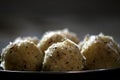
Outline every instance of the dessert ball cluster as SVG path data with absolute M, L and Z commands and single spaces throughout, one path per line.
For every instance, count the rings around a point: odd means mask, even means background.
M 104 34 L 92 35 L 88 35 L 82 40 L 84 41 L 80 41 L 77 35 L 77 34 L 72 32 L 67 29 L 62 29 L 64 30 L 58 30 L 45 32 L 41 39 L 40 39 L 36 37 L 19 37 L 14 40 L 14 41 L 9 43 L 6 47 L 2 49 L 1 58 L 1 67 L 5 70 L 25 71 L 77 71 L 84 70 L 99 69 L 103 69 L 116 68 L 120 67 L 120 48 L 118 43 L 114 40 L 112 36 L 102 35 Z

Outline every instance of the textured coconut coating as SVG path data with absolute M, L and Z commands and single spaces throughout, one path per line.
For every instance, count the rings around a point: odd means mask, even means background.
M 75 43 L 68 39 L 62 42 L 56 43 L 50 46 L 45 52 L 45 57 L 43 63 L 43 70 L 46 71 L 73 71 L 82 70 L 83 68 L 83 57 L 80 52 L 78 47 Z
M 41 51 L 42 49 L 43 54 L 45 50 L 47 50 L 48 47 L 54 43 L 61 42 L 65 39 L 69 39 L 76 43 L 79 43 L 79 40 L 75 33 L 71 32 L 67 29 L 63 29 L 65 30 L 59 30 L 46 32 L 41 39 L 37 46 L 38 46 Z
M 25 71 L 33 71 L 40 70 L 42 65 L 43 59 L 43 55 L 42 53 L 33 42 L 24 40 L 21 40 L 13 43 L 11 43 L 8 45 L 3 49 L 1 54 L 2 60 L 1 66 L 2 66 L 4 70 L 10 70 Z
M 60 30 L 56 31 L 56 32 L 60 33 L 66 37 L 67 38 L 71 40 L 77 44 L 80 42 L 80 41 L 76 33 L 69 31 L 69 29 L 62 29 L 64 30 Z
M 49 32 L 45 34 L 40 41 L 37 46 L 38 46 L 38 47 L 44 54 L 45 49 L 46 51 L 48 47 L 54 43 L 60 42 L 64 40 L 64 36 L 61 35 L 61 34 L 53 32 Z
M 115 68 L 120 67 L 120 50 L 119 46 L 111 36 L 106 36 L 102 34 L 98 34 L 100 35 L 95 35 L 89 36 L 89 39 L 87 35 L 87 39 L 85 39 L 86 41 L 85 40 L 81 48 L 81 53 L 85 56 L 86 60 L 86 69 L 102 69 L 111 68 Z
M 13 41 L 15 42 L 19 41 L 18 42 L 21 40 L 25 40 L 34 42 L 36 45 L 38 44 L 39 40 L 36 36 L 32 37 L 29 36 L 25 37 L 18 37 Z

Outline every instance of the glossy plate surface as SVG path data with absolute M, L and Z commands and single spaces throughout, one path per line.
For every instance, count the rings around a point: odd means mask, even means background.
M 69 80 L 73 79 L 71 80 L 76 79 L 120 79 L 119 75 L 120 73 L 120 68 L 115 68 L 117 69 L 107 69 L 91 70 L 75 71 L 14 71 L 4 70 L 0 70 L 0 74 L 1 78 L 5 79 L 9 78 L 10 79 L 38 79 L 36 80 L 40 79 L 38 80 L 43 79 L 52 79 L 59 80 L 64 79 Z M 8 77 L 4 77 L 5 75 L 9 75 Z

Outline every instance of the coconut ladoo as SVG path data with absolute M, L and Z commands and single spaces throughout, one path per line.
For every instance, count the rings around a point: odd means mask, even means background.
M 66 40 L 65 41 L 52 44 L 45 52 L 45 57 L 43 63 L 43 71 L 77 71 L 82 70 L 84 66 L 83 63 L 84 63 L 83 60 L 84 62 L 83 58 L 84 59 L 79 50 L 78 46 L 72 41 L 68 39 Z
M 40 70 L 42 65 L 43 59 L 43 55 L 42 53 L 33 42 L 25 40 L 19 40 L 21 41 L 17 41 L 12 43 L 12 42 L 3 49 L 1 55 L 1 66 L 2 66 L 4 70 L 9 70 L 24 71 L 35 71 Z
M 86 38 L 85 39 L 82 44 L 82 48 L 80 44 L 80 47 L 81 49 L 80 50 L 82 54 L 83 54 L 86 59 L 86 66 L 85 64 L 86 69 L 105 69 L 112 68 L 116 68 L 120 67 L 120 48 L 118 44 L 113 38 L 114 37 L 103 35 L 104 34 L 101 34 L 97 35 L 93 35 Z

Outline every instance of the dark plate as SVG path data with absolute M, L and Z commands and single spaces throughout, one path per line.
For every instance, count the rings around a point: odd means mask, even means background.
M 80 79 L 91 79 L 89 80 L 93 79 L 91 80 L 96 79 L 94 80 L 103 79 L 108 79 L 106 80 L 110 79 L 111 80 L 111 79 L 115 80 L 118 79 L 116 80 L 120 79 L 120 74 L 119 76 L 120 72 L 120 68 L 117 68 L 113 69 L 107 69 L 91 70 L 75 71 L 12 71 L 4 70 L 0 70 L 0 78 L 4 79 L 8 79 L 9 78 L 11 80 L 16 79 L 14 80 L 18 79 L 22 80 L 20 79 L 32 79 L 37 80 L 35 79 L 39 80 L 43 79 L 60 80 L 69 80 L 73 79 L 71 80 Z M 8 75 L 6 78 L 5 75 Z

